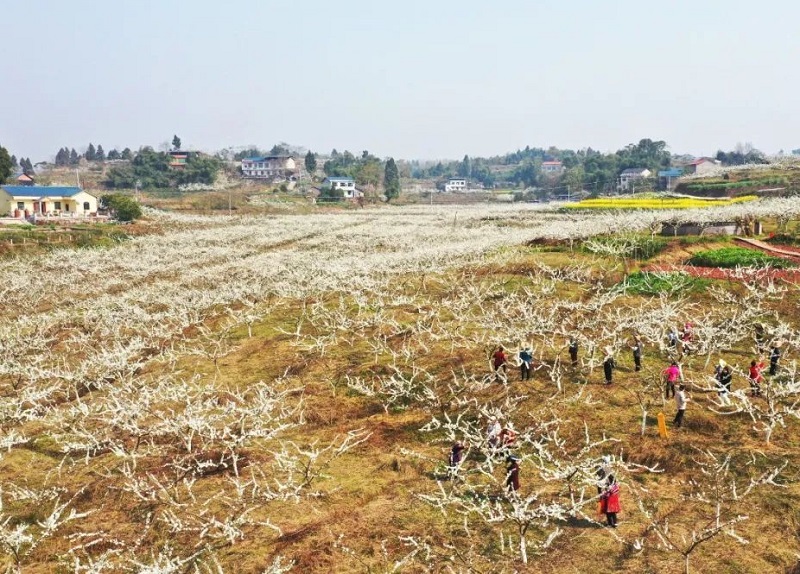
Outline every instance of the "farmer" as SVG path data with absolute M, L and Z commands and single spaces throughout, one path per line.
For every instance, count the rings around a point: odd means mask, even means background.
M 770 354 L 770 362 L 769 375 L 774 376 L 777 374 L 778 364 L 781 356 L 780 343 L 776 342 L 772 346 Z
M 520 367 L 521 381 L 525 381 L 530 379 L 531 364 L 533 359 L 530 347 L 525 346 L 520 352 L 519 355 Z
M 631 348 L 636 372 L 639 372 L 641 369 L 642 347 L 642 342 L 638 336 L 634 338 L 634 343 Z
M 729 393 L 731 392 L 732 376 L 732 371 L 729 365 L 723 360 L 721 358 L 715 370 L 715 378 L 717 385 L 719 397 L 723 405 L 730 405 Z
M 456 478 L 458 469 L 461 463 L 464 449 L 464 444 L 457 440 L 452 447 L 449 455 L 448 464 L 448 475 L 451 480 Z
M 668 346 L 673 349 L 677 347 L 679 338 L 678 337 L 677 332 L 673 326 L 670 330 L 667 335 L 668 342 Z
M 498 444 L 501 454 L 509 455 L 511 447 L 515 444 L 518 436 L 518 433 L 514 430 L 512 425 L 509 422 L 509 426 L 502 429 L 498 436 Z
M 677 409 L 676 415 L 673 422 L 674 426 L 677 428 L 681 427 L 682 425 L 687 403 L 689 400 L 686 395 L 684 385 L 680 383 L 677 393 L 675 393 L 675 397 Z
M 506 469 L 506 479 L 505 484 L 508 494 L 515 494 L 518 490 L 520 485 L 519 480 L 519 466 L 520 458 L 513 456 L 509 456 L 506 460 L 507 464 Z
M 757 353 L 760 355 L 764 353 L 765 349 L 766 339 L 766 332 L 763 324 L 757 323 L 754 328 L 755 332 L 754 338 L 755 340 Z
M 749 368 L 748 378 L 751 388 L 751 396 L 761 396 L 761 384 L 763 381 L 763 374 L 762 374 L 765 364 L 761 361 L 757 361 L 753 359 Z
M 578 363 L 578 340 L 574 337 L 570 337 L 568 345 L 568 350 L 571 361 L 572 367 L 577 367 Z
M 620 491 L 619 486 L 613 474 L 608 476 L 607 483 L 601 495 L 601 509 L 606 515 L 608 527 L 617 528 L 617 513 L 620 512 L 620 499 L 619 501 Z
M 662 371 L 663 377 L 665 381 L 665 398 L 669 399 L 671 391 L 673 398 L 675 395 L 675 385 L 680 378 L 681 372 L 677 362 L 673 360 L 670 365 Z
M 686 322 L 681 332 L 680 337 L 681 342 L 683 347 L 682 352 L 685 354 L 690 354 L 693 350 L 693 328 L 692 323 Z
M 613 356 L 613 348 L 608 345 L 605 349 L 606 354 L 603 363 L 603 367 L 605 379 L 605 384 L 609 385 L 612 384 L 613 370 L 616 365 Z
M 506 380 L 506 371 L 507 357 L 505 353 L 502 345 L 497 347 L 497 350 L 492 354 L 493 366 L 495 373 L 495 381 L 501 381 L 500 372 L 502 371 L 503 375 L 501 380 Z

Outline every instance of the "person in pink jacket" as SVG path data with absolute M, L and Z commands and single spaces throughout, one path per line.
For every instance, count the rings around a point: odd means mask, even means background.
M 677 362 L 673 361 L 662 373 L 665 381 L 665 398 L 669 398 L 671 391 L 673 398 L 675 395 L 675 386 L 681 375 L 680 369 L 678 366 Z

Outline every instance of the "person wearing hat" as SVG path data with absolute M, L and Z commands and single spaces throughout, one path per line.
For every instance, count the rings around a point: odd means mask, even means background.
M 519 352 L 520 367 L 521 381 L 525 381 L 530 379 L 531 364 L 533 359 L 532 355 L 531 350 L 527 345 Z
M 715 369 L 715 379 L 717 383 L 718 390 L 718 394 L 723 405 L 730 406 L 730 400 L 729 393 L 731 392 L 732 376 L 732 371 L 729 365 L 724 360 L 720 359 L 718 364 Z
M 516 493 L 518 490 L 520 485 L 519 478 L 519 465 L 520 459 L 517 457 L 512 455 L 507 457 L 506 462 L 507 462 L 506 469 L 506 478 L 505 485 L 506 489 L 509 494 Z

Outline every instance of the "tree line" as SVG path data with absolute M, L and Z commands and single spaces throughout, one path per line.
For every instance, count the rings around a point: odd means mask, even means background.
M 96 161 L 133 160 L 133 153 L 130 148 L 126 147 L 121 152 L 116 149 L 113 149 L 106 153 L 102 145 L 95 146 L 90 142 L 85 152 L 80 154 L 73 148 L 64 147 L 59 149 L 55 156 L 55 165 L 61 167 L 78 165 L 81 159 L 91 162 Z

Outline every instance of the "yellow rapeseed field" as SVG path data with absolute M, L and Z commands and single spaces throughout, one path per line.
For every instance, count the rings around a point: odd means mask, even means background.
M 749 195 L 735 198 L 713 199 L 666 197 L 662 198 L 654 197 L 631 197 L 587 199 L 576 203 L 565 205 L 571 209 L 683 209 L 724 206 L 732 204 L 755 200 L 757 196 Z

